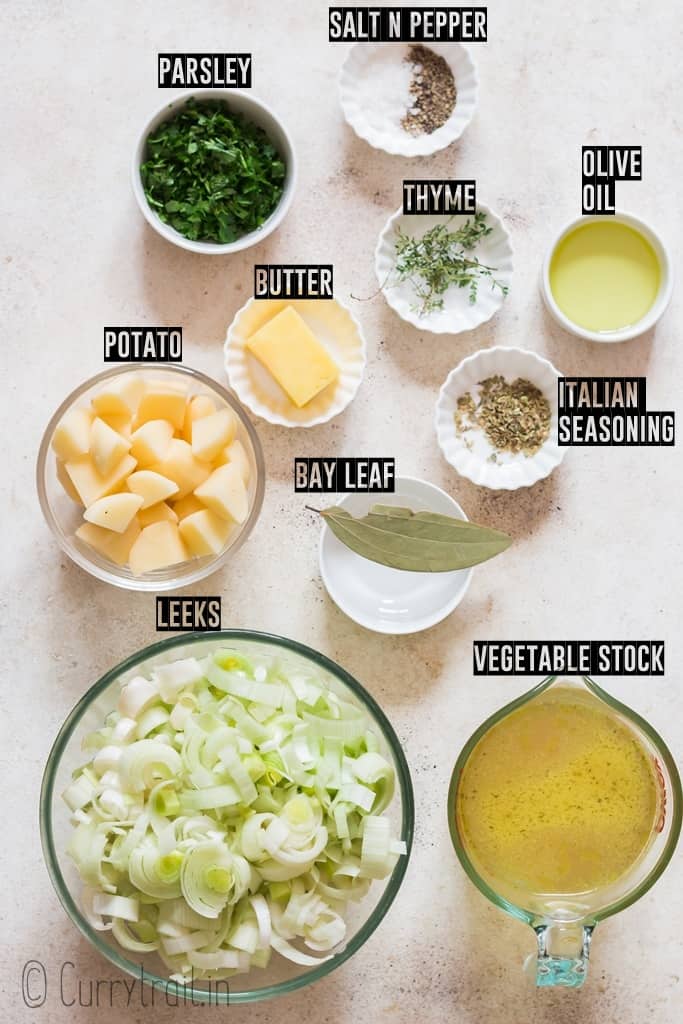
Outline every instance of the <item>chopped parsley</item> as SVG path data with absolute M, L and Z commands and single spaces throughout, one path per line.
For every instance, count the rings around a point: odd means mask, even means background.
M 190 99 L 179 112 L 161 123 L 147 138 L 145 159 L 140 168 L 142 184 L 149 205 L 162 220 L 188 239 L 221 243 L 230 243 L 255 230 L 273 213 L 282 196 L 286 172 L 285 163 L 264 130 L 231 110 L 225 101 L 195 101 Z

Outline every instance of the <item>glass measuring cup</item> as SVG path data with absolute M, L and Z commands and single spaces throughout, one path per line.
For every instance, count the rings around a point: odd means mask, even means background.
M 661 738 L 645 720 L 603 690 L 587 677 L 571 679 L 549 677 L 534 688 L 500 709 L 480 726 L 470 738 L 459 755 L 452 775 L 448 799 L 449 826 L 456 853 L 469 878 L 492 903 L 534 928 L 537 940 L 536 985 L 542 986 L 556 985 L 578 988 L 585 980 L 592 933 L 599 922 L 635 902 L 653 885 L 671 859 L 680 833 L 683 801 L 680 778 L 672 756 Z M 462 834 L 456 810 L 464 770 L 475 749 L 492 728 L 516 711 L 534 701 L 545 702 L 559 696 L 567 691 L 567 702 L 600 709 L 629 732 L 650 764 L 657 792 L 657 803 L 651 836 L 642 852 L 616 880 L 589 891 L 577 893 L 526 893 L 509 881 L 502 883 L 475 862 L 476 857 Z M 544 768 L 539 754 L 539 776 Z

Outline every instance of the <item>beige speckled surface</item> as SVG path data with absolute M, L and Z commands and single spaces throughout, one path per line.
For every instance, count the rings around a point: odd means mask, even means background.
M 197 1021 L 219 1016 L 239 1022 L 437 1022 L 521 1024 L 533 1017 L 563 1024 L 671 1024 L 680 1019 L 683 874 L 680 855 L 652 892 L 596 932 L 590 979 L 582 992 L 533 992 L 520 968 L 533 934 L 489 905 L 468 883 L 450 848 L 443 803 L 455 755 L 475 725 L 523 686 L 514 680 L 471 681 L 471 640 L 478 638 L 662 638 L 669 644 L 667 679 L 611 682 L 611 689 L 649 718 L 681 755 L 680 449 L 571 451 L 559 472 L 529 492 L 491 495 L 459 480 L 439 457 L 431 412 L 439 385 L 455 362 L 485 344 L 521 344 L 545 354 L 565 373 L 647 374 L 651 407 L 675 408 L 681 381 L 680 280 L 672 308 L 655 333 L 615 348 L 576 341 L 555 328 L 542 311 L 536 277 L 549 232 L 579 209 L 578 158 L 582 142 L 643 144 L 644 181 L 618 185 L 618 203 L 658 223 L 681 265 L 680 17 L 674 0 L 490 3 L 490 44 L 473 48 L 481 76 L 480 111 L 458 146 L 417 164 L 372 151 L 342 123 L 335 78 L 346 48 L 327 44 L 326 6 L 313 0 L 235 0 L 231 2 L 27 0 L 2 6 L 3 72 L 2 302 L 6 508 L 2 561 L 7 573 L 2 696 L 3 860 L 4 1019 L 15 1021 Z M 370 343 L 366 377 L 355 402 L 336 422 L 303 434 L 262 427 L 269 481 L 263 515 L 251 539 L 210 588 L 224 594 L 224 624 L 281 632 L 317 647 L 355 673 L 382 703 L 406 746 L 417 796 L 417 839 L 405 884 L 383 925 L 361 953 L 313 989 L 249 1009 L 146 1009 L 102 988 L 99 1012 L 81 1007 L 71 968 L 60 1000 L 59 964 L 71 960 L 86 982 L 117 977 L 82 941 L 60 908 L 43 865 L 36 823 L 41 768 L 59 724 L 90 682 L 123 657 L 153 639 L 153 598 L 116 591 L 87 577 L 61 555 L 41 518 L 32 479 L 35 456 L 45 422 L 69 389 L 101 368 L 103 323 L 183 323 L 186 362 L 220 378 L 225 327 L 249 293 L 253 261 L 334 262 L 339 297 L 375 291 L 372 254 L 378 232 L 400 200 L 400 181 L 419 169 L 426 176 L 476 177 L 481 197 L 504 216 L 512 235 L 516 268 L 511 296 L 492 323 L 462 338 L 424 336 L 397 319 L 380 296 L 356 307 Z M 294 205 L 280 231 L 260 248 L 231 258 L 203 258 L 174 249 L 150 231 L 135 206 L 128 180 L 130 154 L 142 122 L 157 105 L 157 51 L 253 51 L 255 93 L 274 105 L 291 128 L 300 156 L 301 179 Z M 426 477 L 452 492 L 470 517 L 511 530 L 517 543 L 503 557 L 477 570 L 467 600 L 451 618 L 427 634 L 396 640 L 364 633 L 328 601 L 317 575 L 317 526 L 292 490 L 293 455 L 395 454 L 400 472 Z M 20 971 L 29 958 L 45 962 L 50 985 L 44 1007 L 28 1011 L 21 1002 Z

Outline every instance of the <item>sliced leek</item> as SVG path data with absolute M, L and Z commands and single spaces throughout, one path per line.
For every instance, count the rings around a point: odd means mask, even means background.
M 381 754 L 382 742 L 361 708 L 338 697 L 318 680 L 287 674 L 277 662 L 249 660 L 236 651 L 222 650 L 204 659 L 186 658 L 157 666 L 150 676 L 134 676 L 122 688 L 117 708 L 83 744 L 92 759 L 78 770 L 62 796 L 70 809 L 73 829 L 69 850 L 84 882 L 82 905 L 87 922 L 96 930 L 110 930 L 118 943 L 132 953 L 157 952 L 175 980 L 221 978 L 267 965 L 272 951 L 303 967 L 319 965 L 346 939 L 346 906 L 365 897 L 372 880 L 388 877 L 405 848 L 384 813 L 392 799 L 395 782 L 393 765 Z

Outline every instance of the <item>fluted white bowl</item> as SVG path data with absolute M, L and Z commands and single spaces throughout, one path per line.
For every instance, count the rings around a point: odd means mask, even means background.
M 428 48 L 446 60 L 453 74 L 457 91 L 455 105 L 449 119 L 433 133 L 413 136 L 391 121 L 376 104 L 368 103 L 368 83 L 376 83 L 381 72 L 381 64 L 387 60 L 387 55 L 398 63 L 404 60 L 412 44 L 360 42 L 351 47 L 340 74 L 339 87 L 341 104 L 345 118 L 357 135 L 374 147 L 392 154 L 410 157 L 430 155 L 446 147 L 460 137 L 474 115 L 477 106 L 478 78 L 474 61 L 465 46 L 458 42 L 436 42 L 428 44 Z
M 338 300 L 256 300 L 252 298 L 238 311 L 229 328 L 224 348 L 225 366 L 230 385 L 243 404 L 257 416 L 273 424 L 288 427 L 311 427 L 327 422 L 345 409 L 355 396 L 361 382 L 366 362 L 366 344 L 359 323 L 347 307 Z M 247 340 L 264 324 L 289 304 L 296 310 L 337 365 L 339 372 L 337 380 L 322 391 L 302 408 L 298 409 L 271 375 L 246 348 Z
M 378 283 L 388 303 L 400 317 L 420 329 L 436 334 L 449 333 L 455 334 L 473 329 L 490 319 L 502 305 L 505 297 L 500 287 L 493 287 L 490 279 L 482 278 L 479 282 L 476 303 L 470 303 L 469 288 L 450 287 L 443 295 L 443 308 L 420 316 L 415 290 L 409 281 L 396 282 L 393 278 L 396 262 L 395 244 L 398 228 L 412 237 L 421 237 L 438 224 L 450 222 L 453 230 L 457 229 L 460 216 L 440 215 L 404 214 L 400 208 L 388 220 L 380 236 L 375 255 L 375 267 Z M 509 288 L 513 269 L 513 252 L 509 236 L 499 216 L 485 204 L 477 202 L 477 210 L 486 214 L 487 223 L 492 229 L 491 233 L 483 238 L 471 252 L 483 263 L 495 268 L 494 279 Z
M 494 347 L 481 350 L 463 360 L 448 376 L 440 391 L 436 407 L 435 424 L 438 442 L 444 456 L 457 472 L 474 483 L 495 490 L 514 490 L 521 487 L 527 487 L 548 476 L 562 461 L 567 449 L 558 445 L 558 379 L 561 375 L 550 362 L 533 352 L 517 348 Z M 549 436 L 538 452 L 531 456 L 520 453 L 501 453 L 496 462 L 489 460 L 494 450 L 482 430 L 471 430 L 466 437 L 456 431 L 455 420 L 458 398 L 478 387 L 480 382 L 494 375 L 499 375 L 510 381 L 521 378 L 528 380 L 542 391 L 550 404 L 551 420 Z

